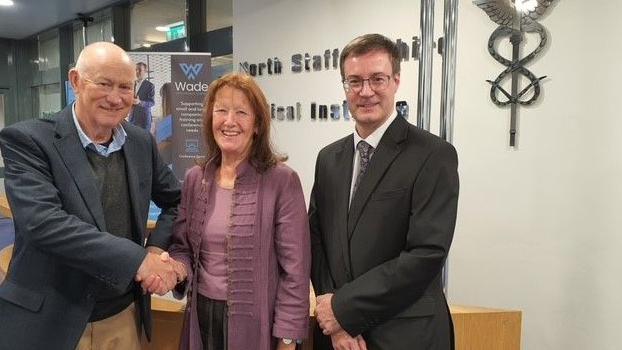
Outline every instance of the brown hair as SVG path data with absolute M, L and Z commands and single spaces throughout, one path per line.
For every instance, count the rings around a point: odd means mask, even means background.
M 349 56 L 359 56 L 374 51 L 383 51 L 389 54 L 391 62 L 393 75 L 400 73 L 400 69 L 401 57 L 397 45 L 392 41 L 386 37 L 380 34 L 365 34 L 354 39 L 345 46 L 340 55 L 340 71 L 342 80 L 345 80 L 344 63 Z
M 215 140 L 212 128 L 213 112 L 216 94 L 222 88 L 227 86 L 241 91 L 247 97 L 255 115 L 255 125 L 257 132 L 253 137 L 251 148 L 248 158 L 250 163 L 260 172 L 264 171 L 275 165 L 281 161 L 285 161 L 288 157 L 276 153 L 271 143 L 270 136 L 270 130 L 271 116 L 269 107 L 265 96 L 260 88 L 254 80 L 248 75 L 241 73 L 230 73 L 216 80 L 210 84 L 204 103 L 203 116 L 203 128 L 204 136 L 207 148 L 206 161 L 215 161 L 218 165 L 222 160 L 222 156 L 221 151 Z

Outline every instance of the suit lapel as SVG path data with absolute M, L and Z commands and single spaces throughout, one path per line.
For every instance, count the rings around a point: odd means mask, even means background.
M 139 147 L 137 137 L 133 137 L 130 134 L 129 128 L 125 128 L 127 133 L 127 137 L 123 147 L 127 176 L 129 196 L 130 196 L 130 203 L 140 203 L 141 199 L 144 195 L 144 193 L 141 197 L 139 179 L 142 179 L 137 173 L 137 169 L 142 164 L 139 160 L 144 158 Z M 131 205 L 133 218 L 132 217 L 132 222 L 135 226 L 132 231 L 134 234 L 134 240 L 139 243 L 144 235 L 143 229 L 146 223 L 140 223 L 140 214 L 139 216 L 137 205 Z
M 366 173 L 362 179 L 350 204 L 350 209 L 347 224 L 348 240 L 351 238 L 357 223 L 371 195 L 389 167 L 401 151 L 400 143 L 407 138 L 407 122 L 398 116 L 391 124 L 381 139 L 377 149 L 375 150 L 370 162 Z
M 140 84 L 139 88 L 136 93 L 138 97 L 139 96 L 142 96 L 142 92 L 145 88 L 145 81 L 144 81 Z
M 79 138 L 78 133 L 73 121 L 71 106 L 67 106 L 61 113 L 57 120 L 57 125 L 56 129 L 57 135 L 54 145 L 67 168 L 80 192 L 82 197 L 98 228 L 104 232 L 106 229 L 104 215 L 99 192 L 96 186 L 96 181 L 85 151 Z
M 350 257 L 347 224 L 348 220 L 349 200 L 352 176 L 353 156 L 354 156 L 353 135 L 348 136 L 350 137 L 345 138 L 342 149 L 335 154 L 335 161 L 333 169 L 336 169 L 336 190 L 333 195 L 335 201 L 336 211 L 334 215 L 336 222 L 335 232 L 337 232 L 342 251 L 342 255 L 345 264 L 349 267 Z

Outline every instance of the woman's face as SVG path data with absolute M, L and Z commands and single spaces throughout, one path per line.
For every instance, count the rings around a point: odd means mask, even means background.
M 222 153 L 223 160 L 230 159 L 244 159 L 248 157 L 252 146 L 253 135 L 257 133 L 254 111 L 247 97 L 241 90 L 227 86 L 219 89 L 216 94 L 212 114 L 212 129 L 215 141 Z

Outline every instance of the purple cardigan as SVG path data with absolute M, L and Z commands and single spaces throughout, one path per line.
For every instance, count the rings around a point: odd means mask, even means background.
M 227 236 L 228 310 L 228 350 L 268 350 L 275 349 L 278 338 L 306 339 L 308 330 L 309 310 L 310 242 L 308 220 L 302 187 L 298 175 L 290 168 L 283 164 L 279 164 L 259 174 L 249 163 L 245 162 L 238 166 L 233 197 L 229 231 Z M 180 349 L 202 350 L 195 300 L 196 293 L 198 257 L 210 191 L 215 178 L 216 164 L 210 162 L 204 168 L 196 166 L 187 172 L 182 193 L 182 198 L 169 252 L 172 257 L 181 261 L 192 268 L 188 275 L 189 287 L 187 293 L 188 300 Z

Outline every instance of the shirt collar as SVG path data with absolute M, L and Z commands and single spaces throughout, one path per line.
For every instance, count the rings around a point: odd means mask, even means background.
M 90 149 L 95 152 L 102 156 L 107 157 L 114 152 L 121 150 L 126 140 L 127 134 L 121 124 L 117 125 L 113 130 L 113 141 L 107 146 L 102 145 L 94 143 L 86 134 L 81 127 L 78 121 L 77 115 L 75 109 L 75 102 L 72 106 L 72 113 L 74 125 L 75 125 L 78 132 L 78 135 L 84 149 Z
M 375 149 L 377 148 L 382 137 L 388 128 L 397 116 L 397 113 L 394 111 L 390 117 L 379 127 L 371 133 L 366 139 L 361 138 L 355 128 L 354 137 L 354 147 L 356 152 L 356 146 L 360 140 L 364 140 Z

